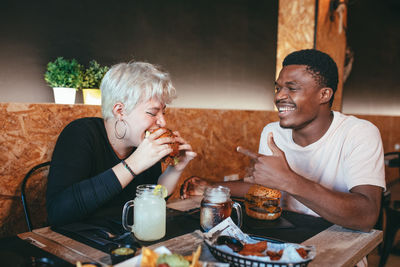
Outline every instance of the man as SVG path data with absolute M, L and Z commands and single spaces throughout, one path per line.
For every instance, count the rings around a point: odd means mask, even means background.
M 338 71 L 335 62 L 325 53 L 312 49 L 291 52 L 283 61 L 283 67 L 275 84 L 275 103 L 281 121 L 268 124 L 264 129 L 261 135 L 259 151 L 260 155 L 255 163 L 253 175 L 255 183 L 281 190 L 283 194 L 282 199 L 283 208 L 311 215 L 320 216 L 333 223 L 353 229 L 368 231 L 374 226 L 378 218 L 382 191 L 385 187 L 383 152 L 381 137 L 377 128 L 367 121 L 333 111 L 331 109 L 338 82 Z M 182 189 L 183 197 L 201 193 L 201 186 L 208 185 L 206 181 L 195 177 L 185 181 Z M 231 189 L 232 195 L 243 196 L 252 184 L 242 182 L 228 182 L 223 184 Z

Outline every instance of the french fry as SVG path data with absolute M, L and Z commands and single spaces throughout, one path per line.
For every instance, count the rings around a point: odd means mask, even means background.
M 199 244 L 196 250 L 196 252 L 193 252 L 192 255 L 193 255 L 190 267 L 198 267 L 200 266 L 199 261 L 199 260 L 201 253 L 201 244 Z
M 142 254 L 141 267 L 156 267 L 157 257 L 158 259 L 158 254 L 152 250 L 146 247 L 143 247 L 142 250 Z
M 277 252 L 271 251 L 267 251 L 266 253 L 270 258 L 272 260 L 280 260 L 281 256 L 282 258 L 283 250 L 281 250 Z
M 184 257 L 187 261 L 192 262 L 193 258 L 193 254 L 191 255 L 184 256 Z
M 303 248 L 300 248 L 296 249 L 296 250 L 300 256 L 304 259 L 307 258 L 308 254 L 308 252 Z

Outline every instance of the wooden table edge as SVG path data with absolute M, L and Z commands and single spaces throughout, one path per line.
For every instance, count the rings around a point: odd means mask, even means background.
M 302 245 L 311 245 L 316 247 L 316 257 L 310 262 L 308 266 L 337 266 L 352 267 L 375 248 L 383 239 L 383 235 L 382 231 L 374 229 L 367 233 L 352 230 L 341 227 L 337 225 L 333 225 L 325 230 L 303 242 Z M 97 262 L 104 266 L 109 265 L 110 261 L 109 255 L 101 251 L 53 231 L 49 227 L 45 227 L 29 232 L 18 234 L 18 237 L 29 242 L 38 247 L 67 261 L 74 264 L 78 261 L 88 261 Z M 200 243 L 204 246 L 203 241 L 200 237 L 201 231 L 197 230 L 168 240 L 149 246 L 153 249 L 160 246 L 165 246 L 174 252 L 179 253 L 187 249 L 185 243 L 180 240 L 182 238 L 190 240 L 192 251 Z M 353 252 L 346 255 L 346 247 Z M 331 243 L 334 238 L 336 243 Z
M 45 228 L 36 229 L 31 232 L 27 232 L 16 235 L 22 239 L 70 263 L 75 265 L 77 261 L 84 262 L 94 262 L 98 263 L 103 266 L 109 266 L 111 262 L 110 256 L 103 252 L 80 242 L 58 233 L 51 230 L 50 227 L 43 227 Z M 81 252 L 79 249 L 83 249 L 85 251 L 90 251 L 91 253 L 86 254 Z M 57 240 L 52 239 L 52 237 L 56 236 Z M 65 245 L 66 242 L 69 245 Z
M 310 267 L 317 266 L 329 266 L 354 267 L 362 258 L 366 256 L 383 241 L 383 235 L 382 231 L 374 229 L 369 232 L 362 232 L 349 229 L 336 225 L 334 225 L 312 237 L 300 244 L 307 246 L 315 246 L 316 250 L 316 256 L 313 261 L 311 261 L 309 265 Z M 347 255 L 347 250 L 357 250 L 357 252 L 352 255 Z M 334 246 L 332 242 L 333 238 L 336 242 Z

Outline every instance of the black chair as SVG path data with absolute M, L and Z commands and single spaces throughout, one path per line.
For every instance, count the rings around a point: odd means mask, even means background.
M 32 231 L 32 224 L 29 209 L 27 203 L 26 195 L 25 191 L 27 183 L 27 182 L 32 175 L 39 170 L 40 170 L 45 167 L 49 166 L 51 162 L 49 161 L 42 163 L 35 166 L 31 168 L 24 178 L 21 185 L 21 199 L 24 211 L 26 221 L 29 231 Z
M 397 178 L 391 182 L 387 183 L 387 191 L 384 193 L 389 197 L 384 200 L 382 205 L 384 212 L 386 215 L 386 221 L 384 231 L 383 245 L 380 258 L 379 267 L 385 266 L 387 260 L 392 250 L 394 240 L 396 233 L 400 227 L 400 201 L 391 201 L 390 199 L 391 195 L 390 190 L 393 186 L 400 182 L 400 152 L 391 152 L 385 154 L 385 166 L 392 168 L 399 168 L 399 174 Z
M 385 209 L 389 204 L 390 206 L 391 196 L 391 192 L 388 190 L 386 190 L 386 191 L 382 193 L 381 206 L 381 207 L 378 219 L 376 224 L 373 229 L 377 229 L 383 231 L 384 229 L 384 225 Z M 382 247 L 382 242 L 379 246 L 379 252 L 381 255 Z

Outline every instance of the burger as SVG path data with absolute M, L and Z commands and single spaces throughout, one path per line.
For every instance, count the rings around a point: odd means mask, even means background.
M 281 192 L 278 190 L 258 185 L 252 185 L 248 191 L 245 196 L 245 210 L 247 215 L 253 218 L 263 220 L 274 220 L 280 217 L 282 210 L 279 204 L 280 204 Z
M 170 148 L 174 149 L 173 150 L 173 151 L 162 159 L 162 163 L 163 163 L 168 166 L 169 165 L 176 165 L 179 161 L 179 142 L 172 142 L 174 143 L 169 143 Z M 161 128 L 158 128 L 146 131 L 146 137 L 151 134 L 161 129 L 165 129 L 166 131 L 159 137 L 156 139 L 166 137 L 176 137 L 176 135 L 170 129 L 163 127 L 159 127 Z

